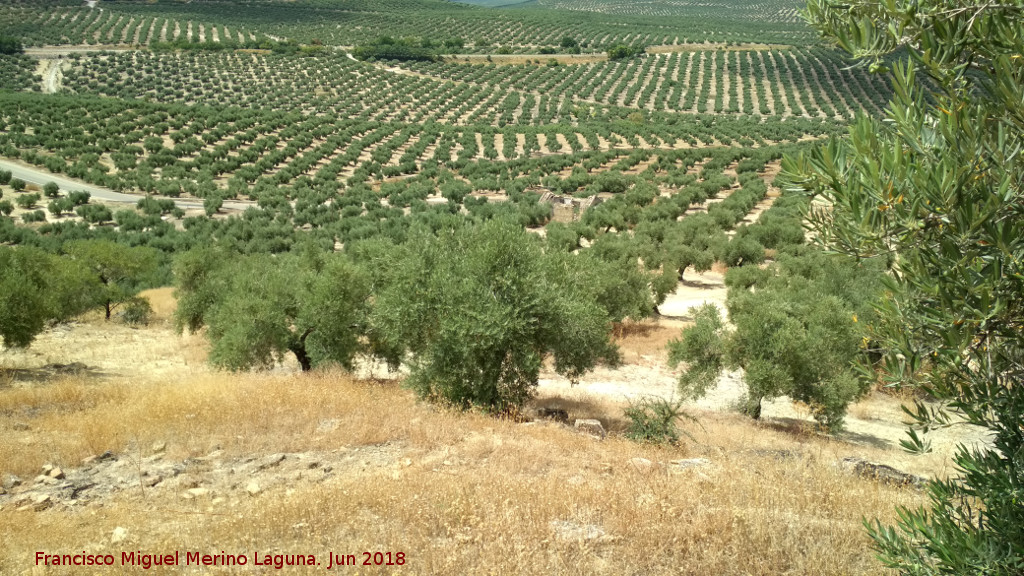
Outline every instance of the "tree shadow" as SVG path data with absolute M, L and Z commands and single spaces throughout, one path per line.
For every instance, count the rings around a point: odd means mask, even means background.
M 72 376 L 91 378 L 102 378 L 108 374 L 79 362 L 75 362 L 68 364 L 49 364 L 36 368 L 0 368 L 0 389 L 14 386 L 18 384 L 45 384 L 57 379 Z
M 852 444 L 868 446 L 885 450 L 893 449 L 894 445 L 890 441 L 873 435 L 855 432 L 846 430 L 834 435 L 830 434 L 817 423 L 813 421 L 787 417 L 774 417 L 760 419 L 761 425 L 784 433 L 803 438 L 812 437 L 829 438 Z

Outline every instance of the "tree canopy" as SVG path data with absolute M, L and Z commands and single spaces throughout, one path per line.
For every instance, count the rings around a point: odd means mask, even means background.
M 174 264 L 179 302 L 175 317 L 177 327 L 194 331 L 206 325 L 211 345 L 210 362 L 231 371 L 270 366 L 292 352 L 304 371 L 329 361 L 351 369 L 355 355 L 362 350 L 369 294 L 368 277 L 344 256 L 317 253 L 243 256 L 218 249 L 199 249 L 180 255 Z
M 543 251 L 541 241 L 515 224 L 498 220 L 434 236 L 417 237 L 404 245 L 374 306 L 373 321 L 385 339 L 408 352 L 411 373 L 406 382 L 423 397 L 443 400 L 460 406 L 502 410 L 519 406 L 533 394 L 543 362 L 550 356 L 557 371 L 574 380 L 601 361 L 616 362 L 618 352 L 610 339 L 611 323 L 629 315 L 638 316 L 649 312 L 651 303 L 644 276 L 636 269 L 617 268 L 589 256 Z
M 92 295 L 98 287 L 98 282 L 83 265 L 66 258 L 61 258 L 32 247 L 0 247 L 0 334 L 6 347 L 28 347 L 49 322 L 65 320 L 92 307 L 93 303 Z
M 928 485 L 929 509 L 902 510 L 895 526 L 874 525 L 870 531 L 882 559 L 903 574 L 1021 574 L 1024 570 L 1024 387 L 1024 345 L 1024 154 L 1024 3 L 1017 0 L 984 3 L 962 0 L 926 3 L 855 0 L 840 6 L 825 0 L 810 0 L 808 17 L 827 37 L 880 72 L 891 69 L 895 94 L 883 120 L 860 116 L 846 137 L 783 164 L 792 186 L 820 196 L 828 207 L 811 214 L 820 241 L 829 248 L 864 258 L 880 256 L 892 262 L 886 297 L 868 334 L 884 358 L 881 374 L 892 386 L 915 386 L 939 402 L 939 407 L 919 402 L 914 413 L 916 424 L 905 446 L 917 451 L 928 450 L 927 440 L 917 433 L 952 423 L 950 411 L 992 432 L 991 446 L 959 447 L 953 459 L 960 474 Z M 877 377 L 873 366 L 864 366 L 865 378 Z

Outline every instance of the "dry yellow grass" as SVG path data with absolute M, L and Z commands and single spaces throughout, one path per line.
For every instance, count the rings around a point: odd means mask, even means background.
M 84 458 L 110 450 L 128 465 L 123 489 L 92 488 L 83 500 L 63 501 L 44 511 L 19 511 L 17 504 L 0 495 L 0 574 L 119 574 L 121 552 L 245 554 L 248 568 L 153 568 L 151 573 L 252 573 L 253 554 L 314 554 L 322 566 L 284 569 L 291 574 L 321 573 L 331 553 L 360 556 L 361 551 L 404 552 L 404 566 L 340 568 L 348 573 L 427 574 L 886 574 L 871 553 L 862 518 L 893 519 L 895 505 L 919 505 L 922 494 L 850 476 L 835 464 L 847 455 L 883 461 L 891 451 L 824 438 L 793 424 L 754 422 L 732 414 L 697 412 L 701 425 L 686 425 L 695 438 L 676 448 L 640 445 L 624 439 L 623 403 L 604 397 L 546 392 L 536 403 L 568 410 L 570 418 L 599 418 L 612 433 L 602 442 L 553 423 L 522 424 L 422 404 L 396 383 L 362 382 L 340 372 L 237 374 L 213 373 L 202 364 L 206 348 L 201 337 L 177 337 L 169 327 L 175 301 L 169 288 L 145 292 L 154 309 L 154 323 L 138 331 L 91 316 L 42 336 L 30 353 L 0 352 L 0 479 L 15 473 L 29 482 L 47 462 L 74 473 Z M 664 362 L 664 342 L 677 336 L 681 324 L 663 321 L 622 326 L 617 336 L 626 362 Z M 31 367 L 59 359 L 100 367 L 99 374 L 3 381 L 13 364 Z M 34 554 L 114 553 L 119 565 L 107 570 L 34 566 Z M 250 471 L 245 462 L 283 452 L 296 464 L 307 454 L 331 464 L 312 474 Z M 145 489 L 141 463 L 152 457 L 154 443 L 167 444 L 160 462 L 203 465 Z M 895 409 L 881 396 L 855 409 L 887 419 Z M 706 458 L 710 464 L 679 471 L 669 463 L 684 458 Z M 192 486 L 209 487 L 210 493 L 185 500 L 182 492 Z M 128 538 L 114 544 L 111 537 L 116 527 L 127 529 Z M 253 498 L 245 487 L 253 479 L 264 488 Z
M 553 424 L 520 424 L 423 405 L 397 386 L 360 383 L 338 372 L 306 375 L 208 375 L 158 383 L 66 379 L 38 387 L 0 390 L 0 468 L 30 477 L 47 461 L 72 469 L 83 457 L 106 450 L 142 456 L 153 441 L 166 442 L 168 459 L 202 456 L 218 448 L 226 459 L 279 452 L 330 451 L 354 446 L 387 450 L 389 457 L 373 465 L 341 470 L 322 482 L 294 482 L 249 498 L 242 490 L 184 502 L 176 492 L 132 491 L 115 494 L 98 506 L 58 507 L 40 512 L 0 510 L 0 533 L 4 534 L 0 574 L 30 574 L 35 551 L 101 553 L 194 551 L 251 554 L 315 554 L 322 567 L 287 569 L 290 574 L 317 573 L 326 567 L 328 553 L 357 554 L 363 551 L 405 552 L 407 563 L 400 568 L 350 570 L 350 573 L 435 574 L 881 574 L 860 524 L 863 517 L 892 518 L 894 504 L 917 504 L 919 494 L 847 476 L 833 464 L 853 448 L 843 444 L 814 438 L 802 439 L 728 415 L 703 414 L 696 442 L 675 449 L 638 445 L 615 435 L 602 442 Z M 672 474 L 663 468 L 638 469 L 629 462 L 638 456 L 659 463 L 700 455 L 712 464 Z M 598 416 L 617 429 L 621 406 L 581 402 L 571 405 L 573 417 Z M 805 457 L 781 460 L 751 451 L 755 448 L 801 450 Z M 109 541 L 115 527 L 127 528 L 130 539 L 115 545 Z M 81 568 L 49 568 L 45 574 L 81 574 Z M 327 419 L 340 425 L 326 431 L 321 425 Z M 152 569 L 156 574 L 180 572 L 174 569 Z M 208 573 L 236 573 L 233 568 Z

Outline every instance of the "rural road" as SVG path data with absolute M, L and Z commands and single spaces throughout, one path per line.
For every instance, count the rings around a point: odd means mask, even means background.
M 108 46 L 85 46 L 69 45 L 67 46 L 49 46 L 29 48 L 25 48 L 24 55 L 31 57 L 43 59 L 51 59 L 64 57 L 73 54 L 79 54 L 94 53 L 103 51 L 110 52 L 127 52 L 136 50 L 136 48 Z
M 93 185 L 48 172 L 44 170 L 0 158 L 0 170 L 10 171 L 13 177 L 41 186 L 49 182 L 55 182 L 62 191 L 84 191 L 89 192 L 92 198 L 108 202 L 121 203 L 134 205 L 145 196 L 115 192 L 108 188 Z M 250 207 L 256 206 L 255 202 L 247 202 L 232 200 L 225 200 L 222 209 L 243 211 Z M 203 209 L 202 200 L 196 199 L 174 199 L 175 205 L 183 209 Z

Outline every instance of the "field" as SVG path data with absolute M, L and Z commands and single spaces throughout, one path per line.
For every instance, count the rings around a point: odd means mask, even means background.
M 891 518 L 893 504 L 917 505 L 920 493 L 847 473 L 839 464 L 848 456 L 889 462 L 902 456 L 879 437 L 874 445 L 833 439 L 779 422 L 754 425 L 738 415 L 698 409 L 701 425 L 687 425 L 696 440 L 677 448 L 644 447 L 622 438 L 621 399 L 545 388 L 536 405 L 567 408 L 572 418 L 600 418 L 613 434 L 603 442 L 552 422 L 520 423 L 438 409 L 420 403 L 390 380 L 360 381 L 342 373 L 225 375 L 208 371 L 202 337 L 175 335 L 165 322 L 174 304 L 167 289 L 146 293 L 160 314 L 150 327 L 132 331 L 90 317 L 44 339 L 30 354 L 4 360 L 22 366 L 0 390 L 0 409 L 6 415 L 0 450 L 7 471 L 30 481 L 44 463 L 59 465 L 75 485 L 94 484 L 73 498 L 55 482 L 50 510 L 20 513 L 1 495 L 0 525 L 9 537 L 0 561 L 0 572 L 20 574 L 36 550 L 105 553 L 123 550 L 315 554 L 325 565 L 311 570 L 285 568 L 295 574 L 325 569 L 328 553 L 405 552 L 408 564 L 371 573 L 461 574 L 468 572 L 614 574 L 638 570 L 653 574 L 714 572 L 720 574 L 883 574 L 867 550 L 861 517 Z M 88 374 L 49 376 L 44 364 L 54 359 L 94 366 Z M 880 396 L 864 403 L 855 413 L 897 409 L 899 402 Z M 918 473 L 939 472 L 942 458 L 908 464 Z M 630 334 L 619 341 L 627 349 L 644 349 L 644 337 Z M 118 459 L 81 465 L 82 460 L 110 449 Z M 127 355 L 137 360 L 130 368 L 119 359 Z M 180 570 L 153 568 L 154 573 L 176 573 Z
M 729 410 L 742 394 L 739 374 L 725 376 L 708 400 L 686 405 L 700 423 L 685 425 L 693 437 L 669 447 L 626 440 L 628 402 L 646 394 L 674 397 L 680 376 L 664 349 L 693 318 L 689 307 L 707 302 L 726 307 L 726 270 L 771 265 L 780 252 L 806 253 L 803 216 L 808 201 L 775 182 L 783 157 L 844 133 L 857 115 L 881 115 L 893 93 L 889 83 L 820 41 L 790 1 L 475 0 L 229 0 L 96 2 L 12 0 L 0 6 L 0 36 L 20 39 L 25 53 L 0 55 L 0 167 L 18 172 L 0 185 L 0 247 L 31 247 L 62 256 L 69 241 L 97 238 L 155 250 L 155 270 L 138 284 L 155 311 L 149 326 L 131 327 L 90 314 L 48 328 L 28 350 L 0 348 L 0 531 L 10 537 L 0 555 L 0 574 L 30 574 L 34 551 L 188 550 L 296 554 L 404 552 L 407 564 L 370 569 L 369 574 L 889 574 L 873 556 L 861 520 L 895 518 L 894 506 L 922 504 L 922 492 L 853 473 L 849 458 L 884 463 L 927 478 L 950 474 L 949 449 L 958 439 L 983 440 L 975 430 L 936 436 L 937 453 L 916 460 L 897 451 L 901 399 L 874 392 L 850 409 L 846 433 L 829 437 L 815 426 L 810 408 L 783 397 L 767 404 L 758 423 Z M 586 255 L 642 270 L 654 303 L 653 318 L 613 323 L 624 366 L 601 366 L 575 386 L 545 363 L 537 395 L 518 418 L 461 412 L 419 401 L 382 367 L 363 359 L 351 374 L 331 368 L 301 374 L 294 358 L 276 358 L 271 370 L 227 374 L 208 367 L 208 331 L 182 336 L 172 330 L 174 260 L 191 249 L 217 245 L 243 255 L 367 253 L 496 221 L 512 221 L 547 251 Z M 571 418 L 598 418 L 610 434 L 602 440 L 527 414 L 538 407 L 565 409 Z M 67 478 L 34 480 L 44 465 L 60 467 Z

